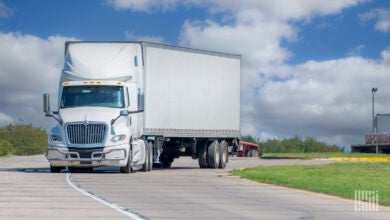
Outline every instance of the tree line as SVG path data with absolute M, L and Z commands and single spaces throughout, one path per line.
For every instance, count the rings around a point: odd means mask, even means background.
M 303 139 L 297 136 L 280 140 L 274 139 L 267 140 L 266 142 L 259 142 L 255 140 L 252 136 L 249 135 L 241 137 L 242 140 L 260 144 L 260 150 L 263 153 L 306 153 L 329 152 L 344 152 L 344 147 L 340 147 L 336 145 L 329 145 L 323 142 L 317 140 L 311 137 Z
M 40 128 L 33 127 L 32 124 L 22 124 L 14 125 L 10 124 L 0 128 L 0 156 L 9 155 L 11 154 L 16 155 L 30 155 L 41 154 L 45 152 L 47 148 L 48 143 L 47 142 L 48 138 L 48 134 L 44 129 Z
M 30 155 L 41 154 L 46 151 L 47 147 L 48 134 L 44 129 L 33 127 L 32 124 L 24 124 L 14 125 L 10 124 L 6 126 L 0 127 L 0 156 L 13 154 L 14 155 Z M 318 141 L 311 137 L 303 139 L 297 136 L 290 138 L 280 140 L 276 139 L 271 139 L 264 142 L 258 142 L 254 137 L 247 135 L 240 138 L 244 141 L 247 141 L 259 144 L 261 153 L 299 153 L 322 152 L 344 152 L 344 147 L 339 147 L 335 145 L 329 145 L 323 142 Z

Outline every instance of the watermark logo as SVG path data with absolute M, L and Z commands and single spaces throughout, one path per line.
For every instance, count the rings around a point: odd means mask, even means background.
M 372 212 L 379 211 L 379 204 L 378 206 L 379 200 L 379 195 L 377 190 L 356 190 L 354 196 L 355 203 L 354 210 L 354 211 L 363 212 Z

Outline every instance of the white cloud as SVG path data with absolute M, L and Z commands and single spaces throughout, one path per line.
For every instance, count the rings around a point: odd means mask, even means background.
M 239 1 L 233 0 L 227 0 L 223 1 L 213 0 L 214 1 L 200 1 L 205 4 L 209 4 L 211 2 L 218 7 L 210 7 L 213 11 L 222 10 L 238 11 L 251 9 L 256 10 L 261 13 L 265 16 L 273 20 L 292 20 L 309 19 L 313 16 L 320 15 L 325 15 L 339 13 L 345 8 L 355 6 L 359 3 L 367 0 L 345 0 L 333 1 L 311 0 L 276 0 L 272 1 L 266 0 L 243 0 Z
M 13 10 L 6 5 L 4 3 L 0 2 L 0 18 L 8 18 L 12 16 L 13 16 L 14 12 Z
M 179 1 L 180 0 L 161 0 L 155 1 L 157 0 L 106 0 L 106 3 L 111 6 L 118 10 L 131 10 L 136 11 L 151 12 L 154 10 L 159 10 L 166 11 L 175 8 L 175 7 Z
M 375 27 L 376 30 L 387 33 L 390 29 L 390 9 L 378 8 L 370 10 L 370 11 L 359 15 L 360 20 L 364 23 L 370 20 L 376 20 Z
M 5 126 L 5 125 L 13 123 L 15 120 L 15 119 L 8 115 L 0 112 L 0 126 Z
M 258 110 L 251 119 L 257 118 L 258 126 L 289 136 L 296 134 L 300 135 L 320 137 L 335 137 L 341 135 L 352 135 L 368 133 L 371 128 L 371 105 L 370 92 L 372 87 L 376 86 L 383 89 L 377 102 L 377 112 L 383 112 L 390 107 L 383 98 L 390 96 L 390 90 L 386 90 L 387 85 L 390 81 L 389 73 L 390 67 L 385 65 L 383 61 L 369 60 L 358 57 L 349 57 L 347 58 L 320 62 L 310 61 L 300 65 L 289 67 L 291 78 L 284 81 L 276 81 L 268 80 L 264 85 L 261 91 L 256 95 L 257 100 L 245 100 L 254 102 Z
M 164 42 L 164 38 L 163 37 L 151 36 L 143 36 L 135 35 L 133 32 L 129 31 L 125 31 L 125 35 L 127 40 L 134 41 L 142 41 L 154 43 L 162 43 Z
M 54 122 L 49 119 L 44 119 L 42 109 L 42 94 L 48 92 L 51 94 L 53 107 L 56 102 L 59 78 L 61 69 L 63 64 L 64 44 L 65 40 L 74 40 L 74 39 L 58 36 L 52 36 L 47 39 L 42 39 L 35 36 L 18 33 L 4 33 L 0 32 L 0 95 L 0 115 L 4 115 L 0 119 L 0 123 L 7 122 L 12 118 L 14 122 L 19 118 L 28 123 L 33 123 L 34 125 L 46 127 L 50 123 Z
M 366 46 L 364 45 L 359 45 L 357 46 L 351 50 L 345 55 L 349 56 L 360 56 L 361 52 Z
M 390 47 L 388 48 L 387 49 L 387 50 L 382 51 L 381 56 L 383 60 L 383 64 L 387 66 L 390 66 Z

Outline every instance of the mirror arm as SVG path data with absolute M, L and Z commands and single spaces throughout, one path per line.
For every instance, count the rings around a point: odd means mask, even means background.
M 111 120 L 111 127 L 115 122 L 115 121 L 119 119 L 121 116 L 120 114 L 119 116 L 118 116 L 114 119 Z
M 45 115 L 47 117 L 51 117 L 55 119 L 60 125 L 64 125 L 63 124 L 62 120 L 53 115 L 54 114 L 58 114 L 58 112 L 46 112 Z
M 116 117 L 116 118 L 111 120 L 111 125 L 113 125 L 121 116 L 125 116 L 123 115 L 120 114 L 120 115 Z M 128 111 L 128 115 L 131 114 L 137 113 L 144 112 L 144 110 L 139 110 L 137 111 Z

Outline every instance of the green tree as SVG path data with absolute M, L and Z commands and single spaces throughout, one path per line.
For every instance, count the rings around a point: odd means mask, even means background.
M 272 139 L 260 144 L 263 149 L 263 153 L 298 153 L 321 152 L 344 152 L 344 148 L 341 148 L 335 145 L 328 145 L 325 143 L 316 140 L 310 137 L 303 140 L 297 136 L 296 137 L 280 140 Z
M 244 135 L 246 136 L 242 136 L 241 139 L 243 141 L 252 142 L 253 143 L 257 143 L 255 139 L 255 138 L 250 135 Z
M 3 156 L 13 154 L 15 153 L 15 149 L 13 148 L 12 143 L 11 145 L 8 141 L 4 140 L 1 140 L 0 138 L 0 156 Z
M 47 142 L 48 136 L 46 131 L 40 128 L 36 128 L 29 124 L 25 124 L 13 125 L 11 124 L 0 128 L 0 140 L 4 140 L 13 146 L 14 150 L 13 154 L 22 155 L 29 155 L 40 154 L 45 152 L 47 148 Z

